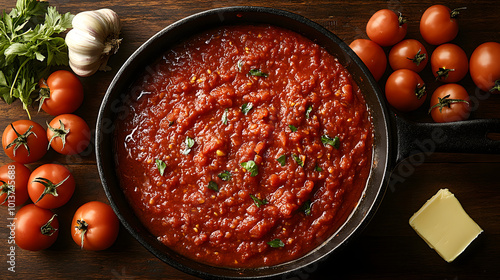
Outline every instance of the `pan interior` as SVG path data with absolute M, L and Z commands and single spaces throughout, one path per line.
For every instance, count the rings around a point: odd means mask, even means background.
M 257 7 L 229 7 L 206 11 L 186 18 L 171 25 L 158 33 L 140 47 L 124 64 L 111 83 L 101 106 L 97 123 L 96 148 L 98 169 L 106 195 L 125 228 L 144 246 L 162 261 L 185 272 L 204 278 L 266 278 L 296 271 L 324 258 L 338 248 L 346 244 L 352 235 L 358 232 L 366 224 L 377 207 L 385 190 L 389 163 L 390 129 L 387 112 L 377 84 L 361 61 L 344 42 L 321 26 L 298 15 L 276 9 Z M 146 230 L 133 212 L 120 188 L 115 170 L 113 150 L 113 124 L 125 108 L 122 104 L 129 98 L 124 94 L 137 73 L 141 71 L 167 49 L 191 35 L 217 26 L 241 23 L 270 24 L 294 31 L 314 41 L 336 57 L 350 72 L 363 93 L 372 118 L 374 133 L 374 142 L 372 168 L 364 191 L 356 207 L 336 233 L 310 253 L 296 260 L 275 266 L 253 269 L 233 269 L 210 266 L 190 260 L 174 252 L 160 242 Z

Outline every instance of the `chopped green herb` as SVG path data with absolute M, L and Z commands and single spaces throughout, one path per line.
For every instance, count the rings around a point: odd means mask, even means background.
M 231 173 L 228 171 L 224 171 L 219 174 L 218 175 L 219 178 L 224 181 L 229 181 L 231 178 Z
M 229 108 L 228 110 L 227 107 L 224 111 L 223 115 L 222 116 L 221 120 L 224 125 L 227 125 L 228 123 L 228 119 L 227 117 Z
M 302 167 L 304 166 L 305 156 L 301 155 L 300 156 L 293 154 L 292 153 L 292 158 L 295 160 L 298 165 Z
M 267 78 L 268 76 L 268 74 L 263 72 L 259 69 L 251 69 L 248 74 L 248 75 L 252 76 L 265 77 Z
M 264 199 L 262 200 L 251 194 L 250 195 L 250 196 L 254 202 L 255 205 L 260 208 L 262 206 L 267 204 L 268 203 L 266 199 Z
M 281 165 L 281 166 L 285 166 L 286 164 L 286 160 L 287 158 L 285 154 L 282 155 L 276 159 Z
M 305 215 L 310 215 L 311 213 L 311 202 L 312 201 L 309 200 L 305 201 L 301 208 L 301 211 L 303 211 Z
M 309 106 L 306 111 L 306 119 L 309 119 L 310 117 L 310 113 L 311 113 L 313 108 L 311 107 L 313 106 Z
M 292 132 L 296 132 L 297 130 L 297 128 L 293 125 L 289 125 L 289 127 Z
M 251 177 L 255 177 L 258 173 L 258 167 L 256 163 L 252 160 L 249 161 L 240 163 L 242 164 L 240 165 L 246 170 L 249 172 Z
M 185 155 L 189 154 L 189 153 L 194 145 L 196 141 L 188 136 L 187 136 L 184 142 L 186 147 L 185 148 L 181 153 Z
M 279 239 L 275 239 L 266 243 L 268 244 L 268 245 L 273 248 L 278 248 L 283 247 L 286 245 Z
M 241 108 L 242 111 L 244 115 L 247 115 L 249 111 L 253 108 L 253 104 L 249 102 L 250 103 L 244 103 Z
M 162 160 L 158 159 L 155 160 L 157 168 L 161 176 L 163 176 L 166 168 L 167 167 L 166 163 Z
M 314 170 L 320 172 L 324 170 L 318 165 L 316 165 L 314 169 Z
M 340 137 L 336 136 L 333 138 L 332 138 L 327 135 L 323 135 L 322 137 L 321 135 L 321 140 L 324 145 L 330 145 L 336 149 L 338 149 L 340 147 L 340 143 L 339 138 Z
M 212 190 L 217 192 L 219 191 L 218 184 L 216 182 L 212 181 L 210 181 L 207 186 L 207 188 L 211 189 Z

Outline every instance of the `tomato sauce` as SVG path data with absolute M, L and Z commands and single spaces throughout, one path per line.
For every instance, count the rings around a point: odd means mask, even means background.
M 261 267 L 285 262 L 302 256 L 323 242 L 340 227 L 360 199 L 371 167 L 373 137 L 370 116 L 362 94 L 350 75 L 336 58 L 308 39 L 291 31 L 272 26 L 256 26 L 244 25 L 223 27 L 205 32 L 187 40 L 165 53 L 144 71 L 130 89 L 127 113 L 116 121 L 115 144 L 117 170 L 121 186 L 136 214 L 152 234 L 162 243 L 183 255 L 201 262 L 223 267 Z

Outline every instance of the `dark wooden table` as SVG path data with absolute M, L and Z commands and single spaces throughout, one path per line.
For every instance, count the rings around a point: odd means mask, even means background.
M 366 229 L 344 249 L 322 263 L 288 279 L 368 279 L 500 279 L 500 155 L 448 154 L 431 153 L 420 164 L 412 164 L 407 161 L 394 167 L 394 177 L 399 176 L 405 179 L 390 186 L 378 211 Z M 194 13 L 217 7 L 241 5 L 253 5 L 279 8 L 300 14 L 326 27 L 348 43 L 357 38 L 366 38 L 365 25 L 372 13 L 384 7 L 400 11 L 408 17 L 408 38 L 422 39 L 418 27 L 421 14 L 434 1 L 260 1 L 207 1 L 203 0 L 169 1 L 150 0 L 144 1 L 54 0 L 50 2 L 61 12 L 78 12 L 106 7 L 115 10 L 121 18 L 123 43 L 119 53 L 110 59 L 112 71 L 99 73 L 88 78 L 81 78 L 85 91 L 85 102 L 76 113 L 84 118 L 91 127 L 95 126 L 99 105 L 113 76 L 130 54 L 151 36 L 173 22 Z M 69 225 L 74 211 L 85 202 L 93 200 L 108 202 L 98 176 L 94 151 L 92 146 L 87 153 L 77 157 L 65 157 L 51 151 L 39 162 L 28 166 L 33 169 L 44 163 L 55 162 L 62 163 L 71 169 L 77 179 L 77 188 L 70 202 L 57 210 L 61 226 L 58 240 L 51 248 L 38 252 L 25 251 L 19 248 L 15 250 L 15 272 L 8 271 L 8 246 L 7 209 L 0 207 L 0 278 L 65 278 L 88 278 L 141 279 L 155 278 L 176 279 L 197 279 L 163 263 L 146 250 L 122 227 L 117 241 L 110 249 L 98 252 L 82 251 L 71 239 Z M 454 263 L 446 263 L 409 227 L 408 220 L 415 211 L 440 188 L 448 188 L 456 195 L 472 218 L 484 229 L 484 233 Z M 487 41 L 500 41 L 500 25 L 498 21 L 500 6 L 496 1 L 440 1 L 450 7 L 467 7 L 460 19 L 460 33 L 453 42 L 462 46 L 469 57 L 476 46 Z M 500 95 L 488 95 L 476 89 L 469 75 L 461 83 L 476 100 L 471 118 L 500 118 Z M 10 122 L 27 117 L 18 102 L 9 106 L 0 102 L 0 128 L 4 129 Z M 423 108 L 402 117 L 421 122 L 432 122 L 427 113 L 428 101 Z M 433 79 L 428 66 L 421 76 L 427 81 L 430 93 L 438 85 Z M 43 112 L 34 115 L 33 119 L 43 125 L 52 118 Z M 15 4 L 15 0 L 0 0 L 0 7 L 9 11 Z M 10 160 L 0 151 L 0 164 L 7 164 Z M 426 44 L 429 52 L 435 48 Z M 391 72 L 388 68 L 384 78 Z M 379 85 L 384 86 L 383 77 Z

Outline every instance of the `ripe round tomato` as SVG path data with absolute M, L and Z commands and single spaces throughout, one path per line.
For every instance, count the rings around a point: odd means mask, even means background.
M 27 201 L 28 197 L 27 185 L 31 171 L 27 167 L 22 164 L 15 162 L 10 163 L 0 167 L 0 205 L 10 206 L 9 207 L 13 205 L 18 206 L 23 204 Z
M 74 193 L 75 187 L 75 179 L 69 170 L 64 166 L 57 164 L 44 164 L 33 171 L 29 179 L 28 186 L 28 192 L 31 199 L 38 207 L 49 209 L 57 208 L 67 203 Z
M 28 204 L 20 209 L 15 216 L 16 220 L 15 231 L 15 243 L 21 248 L 27 250 L 36 251 L 46 249 L 52 245 L 57 240 L 59 229 L 59 223 L 56 214 L 52 213 L 52 211 L 38 207 L 33 204 Z
M 48 142 L 45 136 L 46 133 L 44 128 L 36 122 L 29 120 L 19 120 L 8 125 L 5 129 L 2 136 L 2 145 L 5 152 L 10 159 L 23 164 L 31 163 L 39 160 L 47 153 Z
M 103 250 L 109 248 L 115 241 L 118 235 L 119 229 L 119 220 L 111 207 L 104 203 L 97 201 L 91 201 L 78 208 L 74 215 L 71 226 L 71 231 L 73 239 L 82 249 L 91 250 Z
M 404 69 L 409 69 L 417 73 L 423 70 L 427 64 L 428 60 L 428 53 L 423 44 L 418 41 L 414 39 L 407 39 L 400 42 L 393 46 L 389 54 L 389 63 L 393 70 Z
M 406 36 L 407 30 L 407 25 L 405 20 L 402 16 L 397 14 L 391 10 L 387 9 L 382 9 L 373 14 L 369 20 L 366 27 L 366 32 L 369 38 L 373 41 L 381 46 L 390 46 L 395 44 L 402 40 Z
M 421 106 L 424 103 L 426 94 L 426 88 L 424 83 L 420 76 L 414 71 L 407 69 L 400 69 L 395 71 L 388 77 L 385 88 L 385 95 L 390 105 L 403 112 L 407 112 L 415 110 Z
M 486 42 L 477 47 L 472 54 L 470 58 L 470 74 L 477 87 L 484 91 L 499 92 L 500 90 L 500 43 L 494 42 Z
M 77 76 L 70 72 L 65 70 L 59 70 L 54 72 L 46 80 L 40 80 L 39 85 L 41 90 L 40 97 L 40 108 L 44 110 L 47 113 L 54 116 L 67 113 L 72 113 L 81 106 L 84 96 L 83 86 Z
M 466 54 L 464 50 L 457 45 L 448 43 L 438 46 L 434 51 L 431 56 L 431 68 L 433 73 L 437 80 L 448 83 L 454 83 L 459 81 L 463 79 L 466 75 L 468 71 L 468 59 Z
M 469 118 L 470 114 L 470 101 L 469 96 L 465 88 L 460 85 L 451 83 L 452 84 L 446 84 L 439 87 L 432 93 L 430 104 L 430 114 L 435 122 L 451 122 L 465 120 Z
M 364 39 L 355 39 L 350 45 L 351 49 L 356 53 L 368 68 L 377 82 L 380 79 L 384 73 L 387 65 L 387 59 L 385 54 L 383 50 L 379 45 L 374 42 L 370 40 Z
M 435 45 L 439 45 L 450 41 L 454 39 L 458 33 L 458 28 L 459 30 L 457 19 L 456 19 L 459 14 L 460 8 L 452 11 L 451 9 L 443 5 L 433 5 L 426 10 L 423 14 L 421 18 L 420 25 L 420 32 L 425 41 L 430 44 Z
M 86 122 L 78 116 L 71 114 L 64 114 L 56 117 L 49 123 L 46 135 L 52 148 L 59 153 L 69 155 L 78 154 L 84 151 L 89 145 L 91 136 L 90 129 Z

